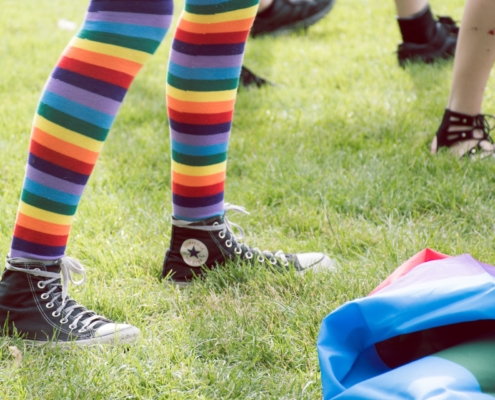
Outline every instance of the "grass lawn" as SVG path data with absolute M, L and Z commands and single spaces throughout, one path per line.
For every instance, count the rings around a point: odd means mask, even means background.
M 398 68 L 394 51 L 400 39 L 392 1 L 339 0 L 330 15 L 306 32 L 275 38 L 262 38 L 249 41 L 245 64 L 278 85 L 257 90 L 242 90 L 238 98 L 230 151 L 226 198 L 231 203 L 245 206 L 253 214 L 231 218 L 247 231 L 246 243 L 263 249 L 299 251 L 322 250 L 336 258 L 342 267 L 333 276 L 274 275 L 263 270 L 230 268 L 210 274 L 206 280 L 182 291 L 157 280 L 170 235 L 170 152 L 164 91 L 171 34 L 136 80 L 122 108 L 80 205 L 67 252 L 87 267 L 88 281 L 85 286 L 71 289 L 72 297 L 114 320 L 132 322 L 143 331 L 143 339 L 133 347 L 78 349 L 26 348 L 20 340 L 0 339 L 0 399 L 317 399 L 322 396 L 315 342 L 322 318 L 345 301 L 367 294 L 399 264 L 426 246 L 450 254 L 470 253 L 486 263 L 495 263 L 494 241 L 495 201 L 493 193 L 495 160 L 471 162 L 442 154 L 432 157 L 428 148 L 446 105 L 453 63 Z M 31 122 L 42 87 L 62 49 L 74 33 L 56 28 L 59 19 L 81 22 L 88 0 L 0 0 L 0 211 L 0 248 L 7 254 L 24 172 Z M 434 12 L 460 18 L 464 1 L 432 1 Z M 489 80 L 484 112 L 494 113 L 494 79 Z M 19 367 L 10 355 L 8 346 L 17 346 L 24 356 Z

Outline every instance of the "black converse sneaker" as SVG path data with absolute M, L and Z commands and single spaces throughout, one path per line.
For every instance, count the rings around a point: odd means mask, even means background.
M 311 270 L 316 272 L 333 270 L 336 265 L 335 261 L 322 253 L 285 254 L 281 250 L 274 253 L 253 248 L 240 242 L 244 234 L 241 227 L 228 221 L 226 213 L 231 210 L 248 214 L 244 208 L 226 203 L 224 208 L 225 212 L 223 216 L 217 216 L 202 221 L 192 222 L 172 218 L 172 229 L 171 244 L 166 253 L 162 273 L 162 278 L 170 277 L 173 282 L 180 286 L 186 286 L 195 277 L 200 276 L 207 270 L 223 264 L 229 260 L 237 260 L 247 263 L 265 263 L 270 266 L 283 269 L 291 265 L 301 273 Z M 236 227 L 240 232 L 239 237 L 234 236 L 232 227 Z
M 0 323 L 5 336 L 18 335 L 36 345 L 50 343 L 54 345 L 61 345 L 71 343 L 78 345 L 88 345 L 112 343 L 127 343 L 135 341 L 140 335 L 139 329 L 131 325 L 114 323 L 108 319 L 87 309 L 68 296 L 68 288 L 69 280 L 76 285 L 82 284 L 85 279 L 85 270 L 79 262 L 69 257 L 64 257 L 56 261 L 45 261 L 20 258 L 7 258 L 6 267 L 0 282 Z M 75 282 L 71 273 L 81 274 L 84 278 Z

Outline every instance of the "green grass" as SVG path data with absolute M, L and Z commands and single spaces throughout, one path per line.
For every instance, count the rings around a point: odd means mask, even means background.
M 452 63 L 398 69 L 394 52 L 400 39 L 391 1 L 341 0 L 326 18 L 306 32 L 275 38 L 262 38 L 249 41 L 245 64 L 278 85 L 257 90 L 242 90 L 238 98 L 230 151 L 226 198 L 230 203 L 244 205 L 253 215 L 234 218 L 248 233 L 247 243 L 265 249 L 299 251 L 322 250 L 339 260 L 342 268 L 333 276 L 274 275 L 266 271 L 229 268 L 211 273 L 207 279 L 184 291 L 164 285 L 158 280 L 164 253 L 170 239 L 170 155 L 164 90 L 171 35 L 136 80 L 117 119 L 83 199 L 71 235 L 68 253 L 87 265 L 88 283 L 80 288 L 72 288 L 71 294 L 84 304 L 113 319 L 132 322 L 143 331 L 143 340 L 131 348 L 57 349 L 28 349 L 19 340 L 0 339 L 0 398 L 135 399 L 319 399 L 321 391 L 315 343 L 322 317 L 346 301 L 368 293 L 399 264 L 426 246 L 452 255 L 468 252 L 487 263 L 494 263 L 495 179 L 493 161 L 471 162 L 446 155 L 429 156 L 429 145 L 445 107 L 451 77 Z M 56 60 L 73 33 L 57 29 L 58 18 L 81 22 L 87 0 L 3 0 L 0 16 L 0 211 L 0 247 L 7 254 L 23 177 L 32 117 L 43 85 Z M 463 0 L 444 2 L 432 1 L 434 12 L 461 18 Z M 484 112 L 495 112 L 493 77 L 487 89 Z M 23 352 L 22 364 L 17 369 L 7 347 L 16 346 Z

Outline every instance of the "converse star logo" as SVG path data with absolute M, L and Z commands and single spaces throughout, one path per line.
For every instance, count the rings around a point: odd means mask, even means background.
M 184 241 L 181 247 L 180 252 L 185 263 L 190 266 L 195 267 L 199 267 L 204 264 L 207 260 L 209 255 L 208 250 L 204 243 L 196 239 L 188 239 Z
M 196 250 L 194 246 L 193 247 L 193 248 L 189 250 L 190 249 L 186 250 L 189 252 L 190 257 L 195 257 L 199 259 L 198 254 L 199 256 L 200 252 Z

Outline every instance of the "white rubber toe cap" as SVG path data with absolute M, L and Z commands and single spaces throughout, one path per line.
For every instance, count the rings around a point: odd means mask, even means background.
M 99 343 L 130 343 L 134 342 L 138 340 L 141 334 L 140 330 L 136 327 L 128 324 L 107 323 L 98 328 L 95 332 L 95 339 L 97 339 Z
M 323 253 L 313 252 L 315 253 L 305 253 L 297 254 L 296 256 L 301 266 L 301 270 L 300 273 L 304 273 L 309 271 L 318 272 L 331 272 L 335 270 L 337 266 L 336 260 L 332 259 Z

